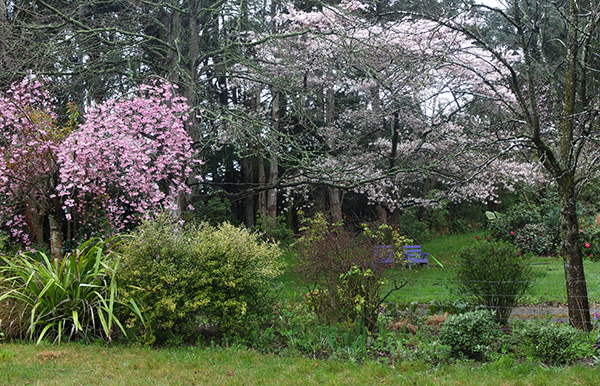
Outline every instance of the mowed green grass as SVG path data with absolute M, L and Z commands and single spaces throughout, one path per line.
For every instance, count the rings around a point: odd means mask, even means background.
M 138 385 L 299 385 L 596 385 L 600 376 L 600 368 L 581 365 L 562 368 L 551 368 L 532 363 L 519 363 L 509 358 L 502 358 L 496 362 L 481 364 L 467 362 L 450 366 L 440 366 L 433 368 L 422 362 L 400 362 L 392 366 L 375 362 L 355 363 L 331 360 L 327 361 L 295 357 L 282 357 L 261 354 L 251 350 L 235 348 L 209 349 L 194 347 L 167 349 L 157 349 L 115 346 L 86 346 L 75 344 L 68 344 L 57 346 L 39 346 L 19 344 L 1 344 L 0 349 L 0 385 L 107 385 L 133 386 Z

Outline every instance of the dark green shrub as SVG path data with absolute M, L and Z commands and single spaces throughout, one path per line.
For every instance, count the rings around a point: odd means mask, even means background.
M 224 222 L 228 222 L 237 225 L 238 221 L 232 211 L 232 204 L 227 198 L 213 197 L 207 200 L 200 200 L 193 203 L 194 210 L 185 214 L 187 219 L 188 215 L 192 219 L 198 222 L 207 222 L 214 226 Z
M 140 307 L 150 327 L 148 332 L 135 319 L 128 322 L 128 327 L 140 342 L 151 343 L 195 342 L 198 338 L 200 329 L 216 332 L 242 332 L 272 311 L 273 300 L 270 294 L 272 281 L 280 272 L 280 249 L 275 245 L 261 241 L 258 236 L 243 228 L 234 227 L 226 222 L 214 228 L 207 224 L 198 225 L 179 225 L 178 221 L 162 215 L 156 221 L 147 221 L 125 241 L 121 248 L 124 269 L 120 271 L 119 279 L 123 293 L 139 300 Z
M 550 322 L 530 321 L 526 321 L 516 325 L 513 329 L 513 336 L 516 354 L 526 357 L 527 359 L 544 362 L 544 363 L 554 365 L 564 364 L 581 358 L 594 356 L 594 352 L 592 346 L 593 342 L 589 339 L 589 334 L 584 333 L 567 324 Z
M 278 216 L 275 220 L 267 216 L 258 216 L 256 223 L 256 230 L 259 231 L 264 239 L 277 242 L 285 246 L 289 246 L 294 240 L 294 232 L 287 227 L 285 216 Z
M 522 254 L 532 252 L 539 255 L 553 254 L 557 252 L 556 245 L 553 241 L 553 237 L 550 230 L 546 228 L 543 224 L 528 224 L 514 232 L 513 244 L 517 247 Z
M 600 227 L 594 225 L 590 226 L 585 226 L 580 229 L 580 240 L 583 256 L 588 257 L 593 261 L 597 261 L 600 260 Z
M 521 255 L 515 247 L 507 243 L 501 242 L 492 242 L 480 241 L 473 245 L 462 249 L 456 254 L 456 274 L 457 286 L 468 299 L 476 304 L 482 305 L 495 312 L 495 320 L 500 323 L 506 323 L 513 309 L 531 286 L 533 280 L 530 265 L 527 257 Z
M 532 252 L 542 255 L 555 254 L 558 250 L 561 242 L 560 235 L 560 218 L 557 199 L 553 196 L 539 200 L 538 204 L 534 205 L 527 203 L 521 203 L 513 206 L 504 213 L 494 212 L 487 212 L 488 223 L 491 234 L 494 239 L 501 240 L 515 244 L 523 253 Z
M 115 314 L 119 308 L 129 310 L 133 318 L 142 323 L 134 301 L 128 302 L 117 296 L 118 285 L 115 276 L 119 269 L 119 261 L 110 257 L 117 238 L 106 240 L 92 239 L 84 243 L 60 260 L 52 260 L 42 252 L 21 254 L 13 257 L 0 257 L 4 264 L 0 268 L 0 318 L 8 338 L 26 338 L 39 341 L 46 337 L 59 341 L 65 337 L 69 339 L 87 339 L 96 337 L 110 340 L 116 326 L 124 332 L 123 326 Z
M 427 241 L 431 239 L 432 237 L 428 224 L 422 220 L 421 216 L 416 212 L 416 209 L 411 210 L 407 209 L 399 215 L 397 219 L 399 227 L 403 232 L 411 238 L 418 240 L 422 243 Z
M 495 351 L 498 346 L 498 342 L 502 335 L 500 327 L 496 324 L 492 313 L 485 310 L 479 310 L 461 314 L 449 316 L 439 331 L 440 344 L 451 347 L 451 356 L 458 358 L 465 358 L 479 360 L 484 360 L 489 353 Z

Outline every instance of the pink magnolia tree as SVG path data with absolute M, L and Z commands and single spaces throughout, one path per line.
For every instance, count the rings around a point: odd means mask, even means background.
M 56 258 L 61 257 L 63 236 L 66 229 L 87 226 L 99 233 L 122 230 L 137 223 L 141 217 L 165 208 L 176 210 L 178 196 L 190 192 L 185 180 L 193 175 L 194 166 L 192 142 L 184 127 L 190 111 L 185 99 L 174 94 L 172 85 L 162 82 L 141 86 L 138 95 L 130 98 L 114 98 L 90 110 L 84 117 L 85 123 L 78 127 L 72 118 L 66 128 L 59 125 L 52 99 L 43 90 L 42 82 L 26 79 L 3 95 L 0 101 L 0 134 L 2 138 L 0 164 L 0 194 L 4 200 L 1 214 L 13 237 L 26 244 L 32 241 L 40 242 L 43 238 L 44 218 L 48 219 L 52 255 Z

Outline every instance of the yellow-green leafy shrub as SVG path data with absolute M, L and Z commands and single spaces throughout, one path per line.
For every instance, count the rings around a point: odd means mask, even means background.
M 280 273 L 280 250 L 276 245 L 261 241 L 258 236 L 243 228 L 235 227 L 227 223 L 214 227 L 207 224 L 182 226 L 173 219 L 164 216 L 152 221 L 147 221 L 122 245 L 123 267 L 119 278 L 123 291 L 137 298 L 150 330 L 145 330 L 136 319 L 131 319 L 127 325 L 140 341 L 157 344 L 179 342 L 192 342 L 198 339 L 200 330 L 221 331 L 241 330 L 249 326 L 272 308 L 270 293 L 272 280 Z

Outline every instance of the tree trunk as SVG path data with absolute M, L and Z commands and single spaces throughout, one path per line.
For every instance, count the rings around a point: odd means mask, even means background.
M 258 207 L 257 209 L 260 216 L 266 216 L 267 210 L 266 192 L 263 188 L 266 184 L 266 178 L 265 169 L 264 158 L 262 154 L 258 154 L 258 182 L 259 186 L 258 201 Z
M 28 225 L 30 232 L 32 242 L 37 243 L 43 243 L 44 239 L 43 236 L 44 214 L 40 209 L 36 207 L 35 203 L 32 203 L 30 199 L 26 206 L 26 217 Z
M 277 199 L 278 191 L 275 187 L 278 181 L 278 155 L 276 149 L 271 149 L 269 180 L 269 184 L 273 187 L 267 191 L 267 214 L 272 220 L 276 219 L 277 211 Z M 281 94 L 278 90 L 272 89 L 272 104 L 271 108 L 272 118 L 272 128 L 275 137 L 280 129 L 281 101 Z
M 330 187 L 328 190 L 329 195 L 330 211 L 331 218 L 332 222 L 340 222 L 343 218 L 341 193 L 339 188 L 334 188 Z
M 51 214 L 49 215 L 50 237 L 50 244 L 51 258 L 54 260 L 63 258 L 63 241 L 62 226 L 63 220 L 60 215 Z
M 0 0 L 0 23 L 6 23 L 8 20 L 8 9 L 6 4 L 7 4 L 5 0 Z
M 278 192 L 277 188 L 270 188 L 267 193 L 267 213 L 268 217 L 272 219 L 276 219 L 277 211 L 277 200 Z M 276 185 L 278 180 L 278 157 L 276 153 L 271 154 L 270 164 L 269 183 L 272 187 Z
M 245 206 L 244 211 L 245 209 L 244 222 L 247 228 L 251 228 L 255 226 L 254 218 L 255 214 L 254 195 L 249 194 L 244 200 Z M 241 159 L 242 170 L 244 182 L 247 185 L 249 191 L 253 181 L 253 172 L 252 163 L 249 157 Z
M 343 217 L 342 206 L 342 197 L 340 189 L 335 187 L 328 187 L 329 203 L 329 208 L 332 222 L 336 222 L 341 221 Z M 326 107 L 325 117 L 327 126 L 331 126 L 334 124 L 335 116 L 335 95 L 334 90 L 330 88 L 326 92 L 326 98 L 325 109 Z M 330 150 L 333 150 L 335 145 L 331 140 L 328 144 Z
M 562 247 L 562 254 L 564 266 L 569 314 L 569 319 L 574 326 L 585 331 L 590 331 L 591 327 L 588 297 L 579 234 L 579 228 L 578 219 L 576 211 L 576 200 L 573 195 L 568 195 L 563 192 L 563 197 L 561 197 L 561 227 L 563 244 Z

